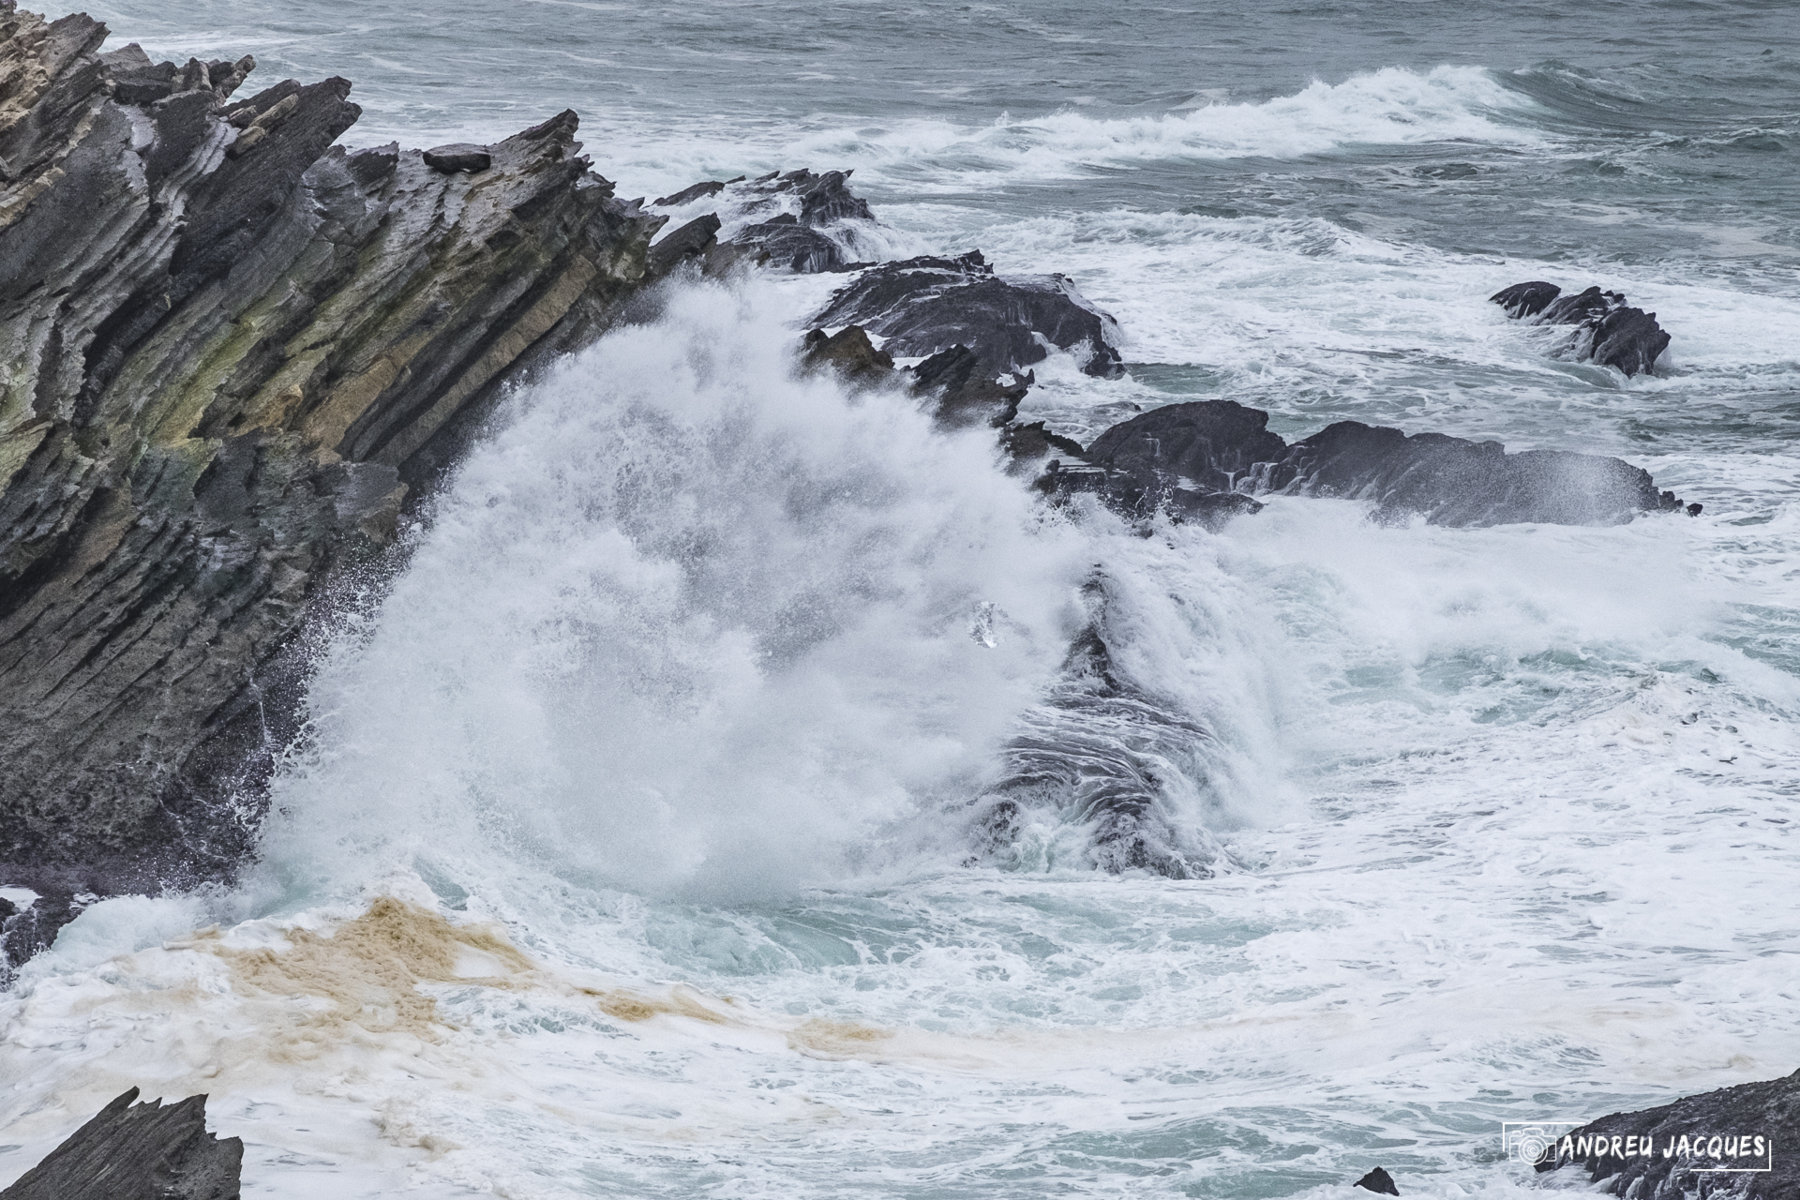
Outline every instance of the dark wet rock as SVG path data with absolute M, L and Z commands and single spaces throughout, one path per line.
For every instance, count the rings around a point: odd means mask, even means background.
M 790 183 L 801 204 L 798 220 L 809 227 L 822 228 L 847 220 L 874 221 L 874 215 L 867 202 L 855 195 L 848 187 L 849 171 L 828 171 L 818 176 L 807 170 L 780 177 L 783 183 Z
M 1174 473 L 1206 492 L 1253 490 L 1258 466 L 1279 461 L 1286 452 L 1286 442 L 1267 430 L 1268 414 L 1230 401 L 1175 404 L 1151 410 L 1105 430 L 1087 450 L 1090 463 L 1141 478 Z
M 1211 878 L 1223 852 L 1204 830 L 1177 816 L 1175 793 L 1210 775 L 1206 754 L 1215 740 L 1205 727 L 1183 713 L 1179 704 L 1137 681 L 1114 648 L 1112 631 L 1121 602 L 1104 572 L 1097 571 L 1083 588 L 1089 619 L 1068 650 L 1058 681 L 1040 702 L 1025 713 L 1002 753 L 1003 774 L 974 804 L 974 833 L 981 858 L 1004 860 L 1018 853 L 1025 830 L 1035 823 L 1086 827 L 1090 865 L 1109 871 L 1145 870 L 1176 879 Z
M 700 199 L 718 195 L 727 185 L 727 181 L 702 181 L 668 196 L 657 198 L 652 203 L 658 207 L 679 207 Z
M 804 225 L 794 214 L 782 214 L 768 221 L 743 227 L 730 237 L 731 244 L 758 251 L 767 264 L 797 273 L 818 273 L 842 269 L 851 263 L 842 246 L 820 230 Z
M 604 330 L 647 278 L 647 243 L 662 221 L 618 200 L 581 154 L 572 112 L 488 147 L 489 170 L 445 175 L 396 147 L 353 153 L 333 144 L 359 117 L 346 81 L 284 82 L 243 100 L 229 100 L 250 63 L 150 64 L 141 51 L 100 54 L 105 28 L 81 14 L 51 23 L 2 2 L 0 6 L 0 420 L 0 879 L 44 896 L 32 940 L 81 893 L 105 895 L 228 877 L 255 837 L 257 788 L 293 730 L 310 663 L 298 634 L 341 579 L 379 560 L 403 506 L 427 493 L 513 380 Z
M 850 190 L 847 171 L 828 171 L 821 174 L 803 169 L 745 180 L 703 181 L 653 202 L 660 207 L 678 207 L 713 198 L 717 205 L 712 215 L 726 226 L 725 245 L 735 248 L 748 261 L 798 273 L 837 271 L 855 265 L 856 224 L 875 222 L 869 205 Z
M 956 345 L 927 358 L 911 369 L 917 389 L 938 396 L 934 416 L 939 425 L 948 428 L 959 428 L 984 424 L 995 427 L 1005 426 L 1016 417 L 1019 406 L 1035 379 L 1034 375 L 1003 377 L 985 370 L 979 357 L 966 346 Z
M 667 274 L 682 262 L 703 257 L 714 247 L 721 222 L 717 215 L 708 213 L 687 223 L 662 237 L 650 247 L 648 263 L 650 272 L 659 277 Z
M 114 1100 L 0 1195 L 0 1200 L 238 1200 L 243 1146 L 240 1138 L 219 1139 L 205 1130 L 205 1095 L 197 1095 L 167 1106 L 158 1101 L 133 1104 L 139 1093 L 135 1086 Z
M 1678 510 L 1680 503 L 1670 492 L 1658 492 L 1649 473 L 1615 458 L 1540 449 L 1508 454 L 1499 442 L 1479 442 L 1430 433 L 1409 436 L 1396 429 L 1343 421 L 1290 446 L 1266 429 L 1267 414 L 1227 401 L 1205 401 L 1171 405 L 1139 415 L 1102 433 L 1086 455 L 1116 495 L 1137 486 L 1153 501 L 1170 486 L 1191 486 L 1208 493 L 1285 494 L 1361 500 L 1374 504 L 1378 519 L 1424 518 L 1428 523 L 1464 527 L 1511 523 L 1620 524 L 1641 513 Z
M 1592 330 L 1589 357 L 1596 363 L 1617 368 L 1628 376 L 1647 373 L 1653 369 L 1656 359 L 1669 344 L 1671 338 L 1656 322 L 1655 315 L 1633 307 L 1619 307 L 1606 314 Z
M 803 363 L 811 368 L 830 367 L 848 379 L 859 382 L 876 383 L 893 380 L 896 374 L 893 359 L 884 351 L 875 347 L 865 331 L 857 326 L 849 326 L 834 335 L 827 335 L 824 330 L 812 330 L 804 339 L 802 357 Z
M 1375 1193 L 1396 1196 L 1400 1194 L 1392 1177 L 1384 1168 L 1376 1167 L 1353 1185 Z
M 1658 492 L 1649 473 L 1615 458 L 1548 450 L 1507 453 L 1499 442 L 1478 442 L 1431 433 L 1408 436 L 1398 430 L 1342 421 L 1294 445 L 1269 474 L 1267 485 L 1271 491 L 1372 501 L 1378 518 L 1422 516 L 1431 524 L 1468 527 L 1527 522 L 1584 525 L 1624 523 L 1640 513 L 1677 509 L 1673 495 Z
M 487 147 L 466 143 L 455 143 L 437 147 L 423 152 L 423 160 L 427 166 L 442 173 L 480 173 L 492 167 L 492 155 Z
M 857 323 L 888 339 L 885 346 L 897 357 L 929 356 L 963 345 L 975 354 L 982 370 L 993 375 L 1019 373 L 1048 357 L 1045 343 L 1077 354 L 1087 374 L 1109 377 L 1122 373 L 1113 319 L 1088 304 L 1064 275 L 999 277 L 978 250 L 957 258 L 921 257 L 872 267 L 834 295 L 814 323 L 828 327 Z
M 1232 517 L 1261 511 L 1264 504 L 1244 493 L 1212 491 L 1194 487 L 1173 474 L 1136 474 L 1081 462 L 1068 462 L 1060 459 L 1051 461 L 1034 483 L 1035 488 L 1058 504 L 1080 495 L 1092 495 L 1116 513 L 1134 522 L 1148 522 L 1159 515 L 1176 523 L 1195 523 L 1216 531 Z
M 1735 1197 L 1741 1200 L 1792 1200 L 1800 1189 L 1800 1073 L 1783 1078 L 1722 1089 L 1650 1109 L 1607 1116 L 1566 1134 L 1536 1165 L 1540 1173 L 1576 1163 L 1608 1194 L 1640 1200 L 1687 1200 L 1694 1197 Z
M 1021 461 L 1039 460 L 1048 458 L 1059 461 L 1063 459 L 1080 460 L 1085 452 L 1078 442 L 1050 430 L 1044 422 L 1010 423 L 1001 430 L 1002 445 L 1013 459 Z
M 13 970 L 52 943 L 58 931 L 95 898 L 78 877 L 64 873 L 48 878 L 41 877 L 36 881 L 49 889 L 27 904 L 17 905 L 0 899 L 0 906 L 10 907 L 13 911 L 0 914 L 0 985 L 6 984 Z
M 1508 316 L 1515 319 L 1538 316 L 1562 291 L 1558 285 L 1541 281 L 1529 281 L 1505 288 L 1490 297 L 1490 302 L 1500 304 Z
M 1594 286 L 1576 294 L 1563 294 L 1557 285 L 1537 280 L 1507 287 L 1489 298 L 1503 307 L 1509 316 L 1543 325 L 1572 327 L 1571 338 L 1558 350 L 1568 357 L 1618 369 L 1628 376 L 1650 372 L 1671 338 L 1655 321 L 1655 315 L 1628 305 L 1623 295 Z

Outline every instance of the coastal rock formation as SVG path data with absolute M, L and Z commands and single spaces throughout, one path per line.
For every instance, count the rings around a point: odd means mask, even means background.
M 1490 301 L 1501 305 L 1509 317 L 1544 325 L 1572 327 L 1571 337 L 1560 349 L 1568 357 L 1618 369 L 1628 376 L 1651 372 L 1658 356 L 1670 345 L 1670 336 L 1656 323 L 1655 314 L 1627 305 L 1624 295 L 1593 286 L 1578 294 L 1563 295 L 1560 286 L 1542 281 L 1529 281 L 1508 287 L 1490 297 Z
M 1183 488 L 1211 495 L 1291 494 L 1370 501 L 1379 520 L 1419 517 L 1434 525 L 1474 527 L 1511 523 L 1610 524 L 1626 522 L 1641 513 L 1679 510 L 1681 504 L 1671 492 L 1657 490 L 1649 473 L 1615 458 L 1548 450 L 1507 453 L 1502 445 L 1428 433 L 1409 436 L 1396 429 L 1343 421 L 1292 445 L 1267 430 L 1267 414 L 1226 400 L 1173 404 L 1141 414 L 1101 433 L 1084 456 L 1098 474 L 1066 471 L 1055 487 L 1150 497 L 1160 504 Z
M 859 225 L 874 225 L 875 218 L 868 204 L 848 188 L 849 171 L 828 171 L 821 174 L 801 169 L 771 173 L 757 178 L 702 182 L 652 202 L 657 207 L 680 208 L 711 200 L 715 231 L 721 222 L 729 226 L 722 243 L 743 252 L 754 262 L 802 274 L 842 270 L 854 265 Z
M 831 328 L 856 323 L 887 339 L 883 348 L 896 357 L 925 357 L 960 346 L 974 353 L 980 369 L 990 378 L 1006 374 L 1019 375 L 1048 356 L 1046 344 L 1076 353 L 1088 374 L 1110 378 L 1122 373 L 1115 322 L 1086 301 L 1062 275 L 1005 277 L 997 275 L 978 250 L 956 258 L 920 257 L 873 266 L 835 294 L 813 324 Z
M 332 145 L 359 117 L 346 80 L 280 83 L 243 101 L 232 99 L 254 61 L 153 63 L 135 46 L 102 54 L 105 27 L 81 14 L 50 22 L 0 0 L 0 638 L 0 883 L 30 886 L 50 914 L 75 894 L 141 891 L 228 875 L 254 835 L 258 813 L 232 802 L 289 739 L 306 666 L 295 637 L 332 582 L 389 542 L 402 509 L 429 489 L 509 383 L 555 354 L 594 338 L 649 276 L 646 247 L 662 220 L 618 199 L 580 153 L 571 112 L 488 147 L 347 150 Z M 49 937 L 55 922 L 35 920 L 31 938 Z
M 1744 1200 L 1790 1200 L 1800 1189 L 1800 1075 L 1800 1070 L 1784 1078 L 1721 1089 L 1654 1108 L 1604 1117 L 1566 1135 L 1536 1163 L 1540 1172 L 1577 1163 L 1593 1183 L 1605 1182 L 1606 1193 L 1636 1200 L 1685 1200 L 1689 1197 L 1732 1196 Z
M 133 1104 L 139 1093 L 135 1086 L 114 1100 L 11 1186 L 0 1193 L 0 1200 L 238 1200 L 243 1144 L 240 1138 L 218 1139 L 205 1128 L 205 1095 L 196 1095 L 166 1107 L 159 1101 Z

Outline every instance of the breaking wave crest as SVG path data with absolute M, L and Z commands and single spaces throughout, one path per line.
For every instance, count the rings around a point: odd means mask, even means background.
M 566 880 L 645 891 L 743 895 L 823 881 L 879 855 L 918 816 L 975 791 L 1009 725 L 1056 670 L 1077 621 L 1081 539 L 1041 515 L 1023 484 L 1000 471 L 990 437 L 941 434 L 901 395 L 851 395 L 834 379 L 793 374 L 793 337 L 758 291 L 705 287 L 675 295 L 661 321 L 618 332 L 520 398 L 517 418 L 470 459 L 379 613 L 341 639 L 314 681 L 309 742 L 277 781 L 269 865 L 300 880 L 327 869 L 351 887 L 420 861 L 464 880 L 530 866 Z

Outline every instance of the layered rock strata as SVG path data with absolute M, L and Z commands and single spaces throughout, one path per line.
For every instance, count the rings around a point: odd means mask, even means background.
M 552 355 L 592 339 L 648 279 L 647 244 L 660 224 L 588 168 L 569 112 L 489 147 L 347 150 L 334 144 L 359 117 L 347 81 L 285 82 L 236 100 L 254 61 L 154 63 L 134 46 L 104 54 L 105 27 L 81 14 L 50 22 L 0 0 L 0 763 L 0 883 L 31 886 L 50 912 L 74 898 L 226 876 L 254 834 L 257 812 L 233 805 L 292 733 L 303 663 L 292 660 L 296 635 L 335 579 L 391 540 L 399 513 L 426 493 L 507 385 Z M 55 922 L 33 921 L 31 940 L 48 937 Z

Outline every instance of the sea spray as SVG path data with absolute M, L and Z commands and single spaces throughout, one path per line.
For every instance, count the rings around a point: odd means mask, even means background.
M 514 418 L 462 468 L 407 569 L 369 628 L 348 633 L 318 671 L 306 745 L 277 780 L 265 853 L 271 873 L 353 890 L 391 868 L 426 861 L 453 875 L 505 879 L 519 859 L 571 880 L 659 892 L 746 896 L 826 880 L 881 854 L 882 839 L 974 790 L 1012 720 L 1048 682 L 1073 631 L 1084 539 L 1037 508 L 1023 483 L 1002 472 L 991 435 L 942 435 L 901 391 L 853 395 L 832 375 L 795 375 L 794 335 L 779 316 L 774 287 L 683 290 L 658 322 L 618 332 L 517 398 Z

